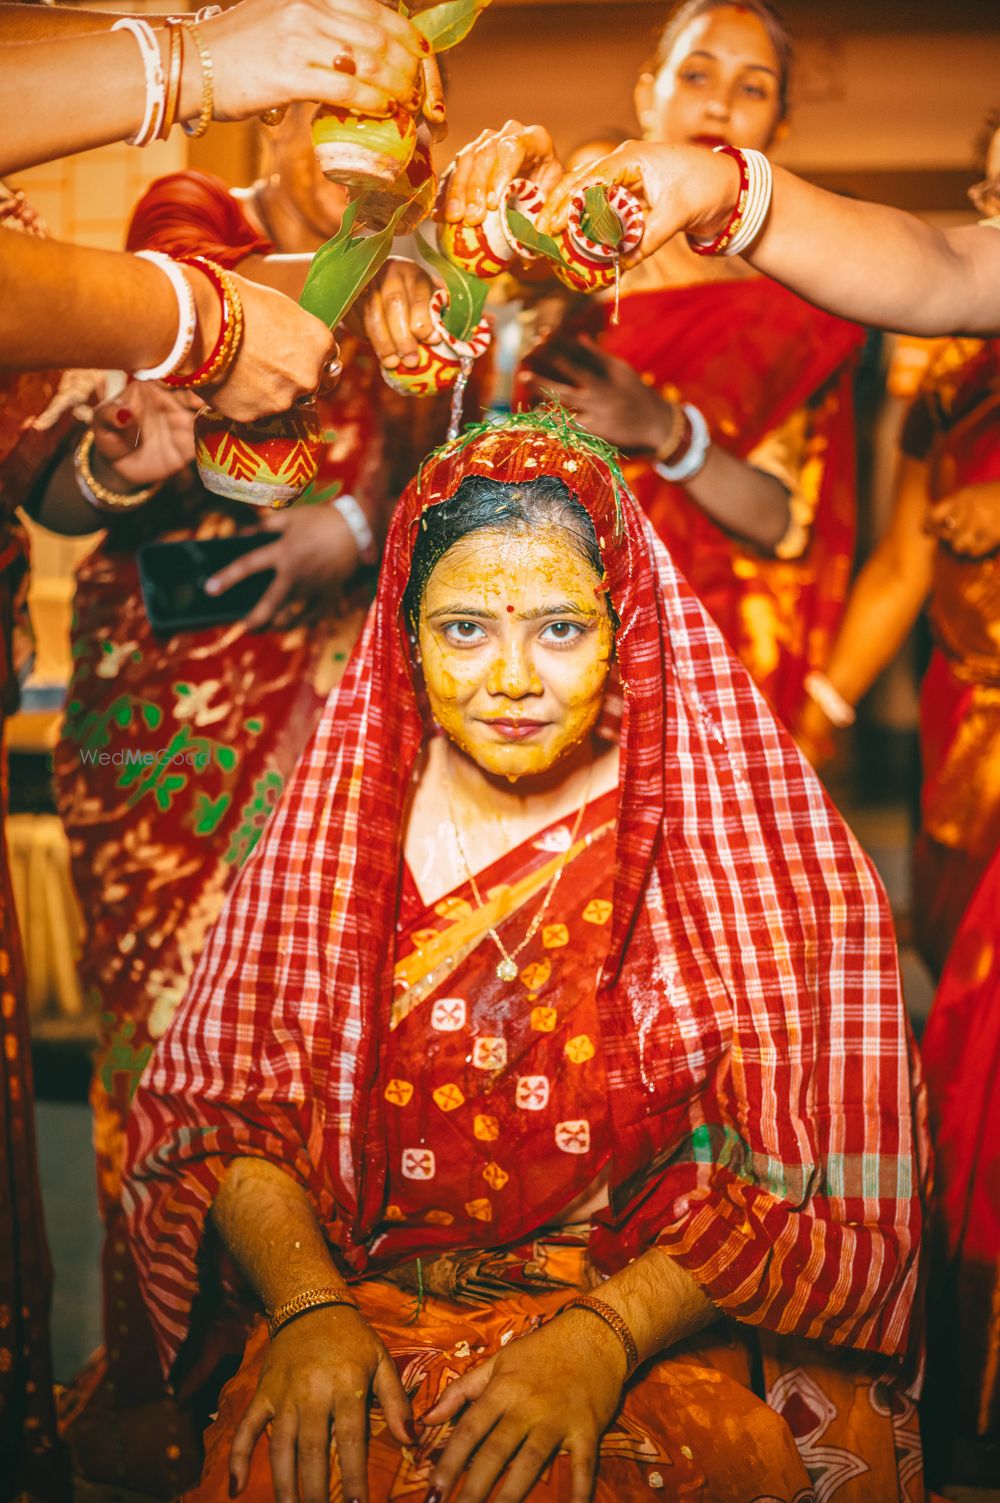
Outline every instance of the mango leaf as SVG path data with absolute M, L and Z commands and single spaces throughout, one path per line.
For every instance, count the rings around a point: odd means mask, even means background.
M 447 306 L 442 317 L 442 325 L 454 339 L 465 342 L 472 334 L 481 320 L 488 290 L 485 282 L 453 264 L 440 251 L 421 235 L 415 236 L 422 257 L 442 279 L 447 295 Z
M 610 249 L 616 248 L 621 242 L 625 230 L 619 217 L 609 204 L 606 188 L 598 184 L 586 189 L 584 195 L 584 212 L 581 218 L 581 228 L 590 239 Z
M 507 222 L 511 231 L 518 241 L 531 250 L 561 264 L 565 262 L 559 246 L 555 240 L 539 231 L 527 216 L 513 208 L 507 208 Z
M 491 0 L 446 0 L 446 3 L 435 4 L 411 16 L 412 23 L 430 43 L 436 54 L 457 45 L 470 32 L 479 14 L 489 4 Z
M 353 235 L 351 230 L 357 215 L 363 207 L 363 200 L 353 201 L 348 207 L 337 235 L 321 247 L 314 258 L 299 300 L 300 306 L 321 319 L 330 328 L 336 327 L 363 289 L 375 275 L 389 255 L 396 225 L 413 200 L 408 198 L 400 204 L 381 231 L 367 236 Z

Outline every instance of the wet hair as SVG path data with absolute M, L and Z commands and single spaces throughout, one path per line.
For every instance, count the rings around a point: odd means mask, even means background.
M 565 532 L 570 545 L 601 579 L 605 571 L 590 515 L 558 477 L 543 475 L 529 481 L 510 483 L 475 474 L 466 476 L 454 494 L 445 501 L 422 512 L 404 603 L 404 619 L 410 632 L 416 633 L 422 599 L 432 572 L 444 555 L 461 540 L 481 530 L 504 531 L 522 535 L 541 527 L 555 527 Z
M 794 46 L 790 32 L 780 13 L 766 0 L 683 0 L 671 12 L 660 34 L 653 64 L 650 71 L 657 73 L 665 66 L 679 36 L 693 21 L 718 9 L 733 8 L 750 13 L 760 21 L 775 51 L 778 63 L 780 118 L 784 119 L 788 112 L 791 79 L 794 61 Z

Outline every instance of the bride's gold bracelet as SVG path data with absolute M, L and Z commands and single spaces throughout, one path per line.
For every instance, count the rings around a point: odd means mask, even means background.
M 359 1310 L 358 1302 L 346 1287 L 334 1287 L 330 1286 L 304 1291 L 278 1306 L 266 1311 L 266 1319 L 269 1335 L 272 1339 L 282 1327 L 301 1315 L 313 1309 L 343 1305 Z
M 145 504 L 161 489 L 161 482 L 127 492 L 116 492 L 98 482 L 94 476 L 90 464 L 90 456 L 94 441 L 94 429 L 88 428 L 78 444 L 74 457 L 74 466 L 78 487 L 86 500 L 97 509 L 120 512 L 130 510 Z
M 578 1307 L 588 1310 L 602 1320 L 617 1336 L 623 1348 L 626 1360 L 626 1369 L 625 1380 L 629 1379 L 639 1365 L 639 1354 L 632 1332 L 624 1318 L 608 1304 L 590 1295 L 586 1295 L 575 1298 L 562 1307 L 560 1314 Z

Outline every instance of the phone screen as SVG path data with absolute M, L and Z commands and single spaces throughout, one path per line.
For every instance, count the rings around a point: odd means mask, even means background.
M 255 606 L 274 578 L 274 569 L 266 569 L 249 577 L 218 596 L 206 594 L 204 587 L 208 579 L 236 558 L 275 541 L 276 534 L 264 531 L 227 537 L 144 544 L 136 551 L 140 582 L 147 615 L 154 630 L 163 633 L 201 629 L 240 620 Z

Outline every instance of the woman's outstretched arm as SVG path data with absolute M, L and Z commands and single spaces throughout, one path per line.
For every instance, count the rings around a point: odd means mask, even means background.
M 957 333 L 989 335 L 1000 332 L 1000 231 L 987 224 L 942 231 L 891 207 L 850 200 L 810 185 L 783 169 L 775 169 L 772 203 L 765 230 L 744 257 L 757 268 L 828 311 L 865 324 L 927 336 Z M 642 260 L 679 232 L 712 239 L 727 224 L 738 194 L 740 172 L 732 157 L 695 148 L 631 141 L 593 165 L 565 177 L 548 200 L 541 226 L 549 231 L 562 227 L 573 191 L 588 181 L 615 181 L 640 189 L 649 207 L 644 238 L 631 260 Z

